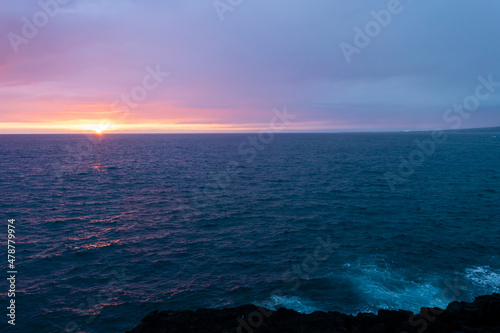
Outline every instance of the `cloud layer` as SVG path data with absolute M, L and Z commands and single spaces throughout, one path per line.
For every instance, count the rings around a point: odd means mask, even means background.
M 0 132 L 59 131 L 77 124 L 106 121 L 123 125 L 132 131 L 134 126 L 160 131 L 178 123 L 182 131 L 202 131 L 205 123 L 208 130 L 246 129 L 251 130 L 266 126 L 272 116 L 272 109 L 285 107 L 298 116 L 288 130 L 330 131 L 335 130 L 388 130 L 446 128 L 452 125 L 443 120 L 444 111 L 473 93 L 479 77 L 491 75 L 495 81 L 500 81 L 500 47 L 498 43 L 500 3 L 493 0 L 474 2 L 462 0 L 423 1 L 397 0 L 381 1 L 299 0 L 295 1 L 275 0 L 169 0 L 119 0 L 42 0 L 3 2 L 0 8 Z M 463 127 L 500 125 L 500 87 L 464 122 Z M 149 67 L 170 73 L 155 89 L 145 89 L 143 85 Z M 348 44 L 358 50 L 347 58 L 341 46 Z M 399 13 L 383 16 L 392 6 L 397 6 Z

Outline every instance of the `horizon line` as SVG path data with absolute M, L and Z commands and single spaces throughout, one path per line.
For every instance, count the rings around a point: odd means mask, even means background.
M 314 131 L 307 130 L 299 131 L 276 131 L 272 134 L 338 134 L 356 133 L 360 134 L 365 133 L 406 133 L 425 132 L 442 131 L 451 132 L 455 131 L 492 130 L 496 130 L 500 131 L 500 125 L 498 126 L 478 127 L 451 129 L 444 129 L 440 128 L 428 129 L 380 130 L 370 130 L 362 129 L 321 131 L 322 130 Z M 258 131 L 218 132 L 122 132 L 112 131 L 101 133 L 95 133 L 94 131 L 76 132 L 71 133 L 65 132 L 43 133 L 0 133 L 0 135 L 88 135 L 103 136 L 119 134 L 120 135 L 126 134 L 127 135 L 153 135 L 157 134 L 180 135 L 211 134 L 217 135 L 226 134 L 258 134 L 264 130 L 256 130 Z

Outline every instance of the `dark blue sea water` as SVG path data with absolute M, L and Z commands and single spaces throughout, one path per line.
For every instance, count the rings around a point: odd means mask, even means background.
M 22 332 L 124 332 L 140 323 L 140 319 L 152 310 L 218 308 L 252 303 L 272 308 L 281 306 L 301 311 L 376 312 L 378 308 L 418 310 L 422 306 L 445 306 L 452 300 L 470 300 L 476 296 L 500 291 L 500 133 L 451 133 L 430 145 L 432 133 L 378 134 L 282 134 L 260 141 L 256 135 L 107 135 L 100 137 L 77 135 L 0 135 L 0 215 L 4 229 L 1 251 L 5 251 L 1 282 L 2 331 L 7 323 L 7 218 L 16 218 L 16 305 L 16 330 Z M 418 142 L 428 143 L 420 148 Z

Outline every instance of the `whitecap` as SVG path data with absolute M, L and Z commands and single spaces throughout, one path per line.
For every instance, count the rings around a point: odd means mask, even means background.
M 491 268 L 488 266 L 475 266 L 477 267 L 468 268 L 465 272 L 466 278 L 470 280 L 474 285 L 476 287 L 480 289 L 479 292 L 485 294 L 496 293 L 500 292 L 500 272 Z
M 403 271 L 397 271 L 387 267 L 382 267 L 372 264 L 367 265 L 359 264 L 349 264 L 344 266 L 346 270 L 346 276 L 357 291 L 357 293 L 366 303 L 362 307 L 358 308 L 358 312 L 371 312 L 375 313 L 380 309 L 401 309 L 415 312 L 419 312 L 421 307 L 437 307 L 444 308 L 448 305 L 448 301 L 443 295 L 443 289 L 438 282 L 437 277 L 429 277 L 417 279 L 411 279 L 406 276 Z
M 300 313 L 308 314 L 319 310 L 308 301 L 296 296 L 282 296 L 274 295 L 269 298 L 271 299 L 261 302 L 256 302 L 257 305 L 271 310 L 276 310 L 280 308 L 292 309 Z

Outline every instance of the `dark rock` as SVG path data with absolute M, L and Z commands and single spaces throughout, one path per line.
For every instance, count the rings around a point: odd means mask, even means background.
M 477 297 L 473 303 L 459 302 L 451 302 L 445 310 L 434 308 L 422 308 L 419 314 L 415 315 L 407 311 L 378 310 L 378 315 L 367 313 L 361 313 L 355 316 L 347 315 L 337 312 L 315 312 L 307 315 L 291 310 L 281 308 L 274 312 L 269 310 L 250 305 L 227 309 L 200 309 L 196 311 L 155 311 L 149 314 L 143 319 L 141 324 L 128 333 L 341 333 L 420 333 L 427 332 L 431 333 L 462 332 L 491 333 L 500 333 L 500 294 Z

